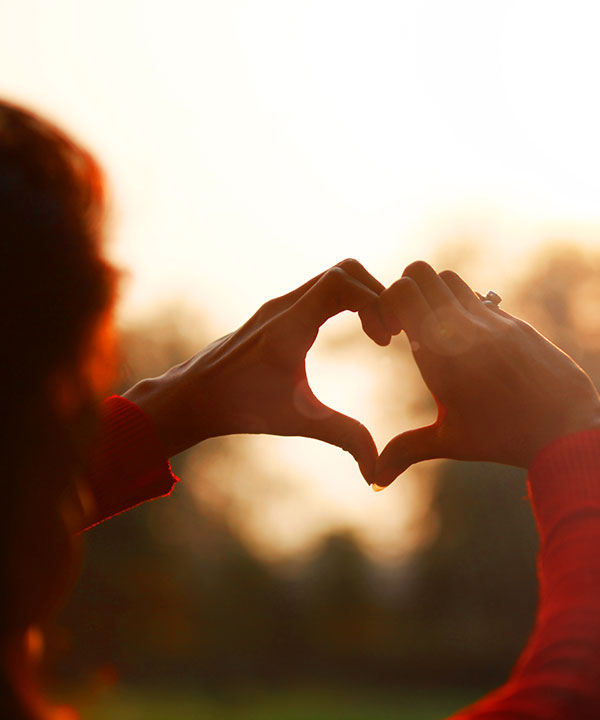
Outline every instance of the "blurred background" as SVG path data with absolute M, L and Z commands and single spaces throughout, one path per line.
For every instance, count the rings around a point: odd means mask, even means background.
M 241 324 L 267 299 L 284 293 L 347 256 L 356 257 L 387 286 L 417 257 L 458 271 L 481 293 L 493 288 L 504 297 L 503 306 L 536 325 L 600 381 L 600 165 L 597 32 L 600 10 L 594 2 L 435 0 L 172 0 L 168 3 L 149 0 L 0 0 L 0 94 L 53 118 L 100 158 L 109 182 L 108 255 L 127 272 L 119 308 L 122 366 L 119 390 L 164 370 Z M 211 440 L 173 460 L 181 481 L 169 499 L 149 503 L 89 531 L 81 578 L 67 607 L 47 631 L 46 667 L 55 696 L 78 706 L 85 720 L 152 718 L 318 719 L 441 718 L 504 681 L 530 630 L 536 599 L 535 568 L 536 538 L 522 471 L 493 465 L 438 462 L 412 468 L 389 489 L 376 495 L 366 487 L 352 459 L 335 448 L 304 439 L 247 436 Z M 360 333 L 357 318 L 347 313 L 325 325 L 307 360 L 310 381 L 320 399 L 366 423 L 381 449 L 396 432 L 434 419 L 434 408 L 413 367 L 403 336 L 382 350 Z

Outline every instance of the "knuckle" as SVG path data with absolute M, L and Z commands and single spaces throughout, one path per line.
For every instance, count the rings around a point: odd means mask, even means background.
M 274 298 L 263 303 L 256 312 L 253 318 L 261 324 L 266 322 L 275 315 L 279 313 L 283 305 L 282 298 Z
M 251 318 L 251 322 L 261 324 L 268 319 L 269 314 L 269 310 L 266 303 L 265 303 L 259 307 Z
M 403 275 L 418 279 L 426 279 L 436 274 L 435 270 L 426 261 L 418 260 L 409 264 L 405 269 Z
M 414 280 L 408 276 L 404 276 L 393 283 L 388 290 L 388 294 L 394 297 L 405 297 L 408 295 L 414 294 L 417 290 L 417 286 Z
M 272 311 L 276 309 L 278 303 L 278 299 L 270 299 L 262 304 L 257 312 L 261 315 L 270 315 Z
M 347 294 L 349 290 L 349 284 L 350 276 L 344 270 L 337 266 L 335 266 L 326 271 L 319 283 L 319 296 L 334 313 L 339 311 L 339 308 L 343 307 L 346 303 Z
M 492 340 L 497 343 L 510 341 L 512 339 L 521 334 L 522 330 L 512 319 L 500 316 L 496 316 L 493 323 L 488 324 L 488 332 Z
M 524 333 L 531 336 L 535 336 L 539 335 L 538 331 L 529 323 L 527 321 L 514 317 L 510 318 L 505 318 L 507 321 L 510 320 L 514 327 Z
M 460 280 L 459 276 L 456 272 L 452 270 L 446 269 L 439 273 L 440 277 L 446 282 L 450 283 L 454 283 Z
M 340 283 L 344 282 L 347 277 L 347 273 L 338 264 L 328 269 L 325 274 L 324 279 L 328 284 L 336 285 Z
M 335 265 L 347 272 L 358 271 L 364 270 L 362 264 L 357 260 L 353 258 L 346 258 Z

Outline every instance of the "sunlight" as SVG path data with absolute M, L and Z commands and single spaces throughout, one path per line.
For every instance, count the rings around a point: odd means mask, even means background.
M 132 273 L 123 293 L 120 318 L 126 325 L 170 300 L 201 309 L 214 335 L 221 335 L 244 321 L 264 300 L 284 293 L 346 256 L 355 256 L 387 285 L 400 275 L 405 264 L 418 257 L 433 261 L 443 255 L 469 269 L 471 282 L 483 291 L 509 282 L 536 246 L 558 236 L 597 245 L 600 211 L 598 197 L 600 101 L 595 90 L 600 51 L 596 38 L 600 9 L 593 3 L 443 1 L 241 0 L 230 2 L 107 0 L 102 3 L 24 0 L 0 11 L 1 93 L 48 113 L 100 155 L 113 191 L 110 256 Z M 298 518 L 298 534 L 318 532 L 328 523 L 370 529 L 380 537 L 397 532 L 398 507 L 370 498 L 366 513 L 358 473 L 342 488 L 327 489 L 328 479 L 348 475 L 346 458 L 299 452 L 297 442 L 275 440 L 271 450 L 283 465 L 297 466 L 319 510 L 312 525 Z M 371 363 L 364 371 L 348 366 L 357 379 L 328 400 L 383 429 L 378 442 L 390 433 L 368 396 L 377 371 Z M 310 361 L 315 387 L 325 394 L 337 370 L 318 345 Z

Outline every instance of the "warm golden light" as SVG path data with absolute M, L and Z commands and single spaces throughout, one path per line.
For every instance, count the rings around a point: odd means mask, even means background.
M 120 305 L 124 325 L 169 299 L 204 308 L 216 337 L 242 322 L 266 299 L 283 293 L 346 256 L 355 256 L 387 284 L 416 256 L 435 261 L 441 242 L 468 249 L 459 259 L 476 287 L 502 289 L 535 246 L 555 234 L 595 244 L 600 218 L 598 185 L 600 106 L 595 89 L 600 50 L 595 37 L 600 11 L 594 3 L 500 2 L 412 2 L 272 1 L 143 3 L 127 0 L 92 2 L 22 0 L 0 10 L 0 92 L 52 116 L 82 139 L 104 162 L 113 190 L 110 255 L 132 273 Z M 383 549 L 402 532 L 399 507 L 410 507 L 410 482 L 377 496 L 368 493 L 351 461 L 334 449 L 292 440 L 260 438 L 260 448 L 279 469 L 293 467 L 290 484 L 310 499 L 281 508 L 269 530 L 283 534 L 295 527 L 298 543 L 329 525 L 355 527 Z M 390 433 L 371 395 L 382 356 L 370 351 L 370 359 L 337 357 L 319 344 L 309 359 L 309 376 L 325 401 L 372 424 L 380 446 Z M 346 382 L 340 390 L 330 387 L 341 372 Z

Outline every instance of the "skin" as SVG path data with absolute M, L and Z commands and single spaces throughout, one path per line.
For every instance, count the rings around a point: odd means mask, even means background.
M 378 301 L 383 319 L 391 333 L 406 332 L 419 370 L 438 407 L 438 416 L 434 424 L 399 434 L 388 443 L 378 460 L 376 486 L 385 487 L 414 462 L 435 458 L 488 461 L 528 468 L 539 450 L 558 437 L 583 430 L 600 428 L 600 397 L 589 376 L 567 355 L 528 324 L 497 308 L 485 304 L 455 272 L 447 271 L 437 274 L 431 266 L 422 261 L 407 266 L 402 278 L 382 293 Z
M 377 489 L 386 487 L 411 464 L 433 458 L 490 461 L 528 468 L 539 449 L 562 435 L 600 427 L 600 398 L 589 377 L 572 359 L 526 323 L 497 308 L 486 305 L 454 271 L 437 272 L 424 261 L 408 265 L 401 278 L 386 289 L 355 260 L 345 260 L 290 293 L 265 303 L 240 329 L 214 342 L 195 356 L 161 376 L 140 382 L 124 395 L 141 407 L 153 422 L 170 457 L 209 437 L 240 433 L 260 433 L 317 438 L 352 453 L 365 479 Z M 365 333 L 379 345 L 388 345 L 392 336 L 405 331 L 419 370 L 439 409 L 435 423 L 399 434 L 388 443 L 379 457 L 370 432 L 359 422 L 324 405 L 314 395 L 306 378 L 305 359 L 322 323 L 343 310 L 358 312 Z
M 173 368 L 160 377 L 142 381 L 125 393 L 125 397 L 136 403 L 153 422 L 170 457 L 207 438 L 240 433 L 261 433 L 315 438 L 342 448 L 352 454 L 367 482 L 372 482 L 378 453 L 370 433 L 361 423 L 326 406 L 317 399 L 308 383 L 305 366 L 306 354 L 315 341 L 320 327 L 329 318 L 345 310 L 358 312 L 365 333 L 380 345 L 387 345 L 392 337 L 379 316 L 377 301 L 385 287 L 367 272 L 357 260 L 347 259 L 317 276 L 290 293 L 268 302 L 238 330 L 216 341 L 186 362 Z
M 413 463 L 437 457 L 491 461 L 528 467 L 539 450 L 557 437 L 582 430 L 600 428 L 600 398 L 589 377 L 565 354 L 526 323 L 498 309 L 487 307 L 458 275 L 448 271 L 438 274 L 423 261 L 410 265 L 399 280 L 386 289 L 355 260 L 345 260 L 286 295 L 266 303 L 243 326 L 157 378 L 143 380 L 125 394 L 151 418 L 169 457 L 209 437 L 239 433 L 263 433 L 306 436 L 326 441 L 352 453 L 366 480 L 384 488 Z M 345 309 L 358 313 L 365 333 L 381 346 L 389 344 L 392 335 L 405 331 L 424 380 L 438 404 L 438 417 L 432 425 L 402 433 L 391 440 L 379 456 L 369 431 L 358 421 L 323 405 L 313 393 L 306 378 L 305 359 L 324 321 Z M 112 318 L 107 315 L 86 352 L 79 374 L 68 368 L 50 378 L 56 407 L 66 420 L 77 416 L 83 385 L 101 396 L 112 372 Z M 29 675 L 34 667 L 21 634 L 7 639 L 0 659 L 16 693 L 40 716 L 46 716 Z M 44 504 L 42 515 L 64 534 L 64 549 L 52 553 L 57 557 L 69 556 L 69 521 L 50 517 Z M 64 587 L 59 580 L 68 566 L 57 570 L 52 586 Z M 38 578 L 39 587 L 50 593 L 46 574 Z M 23 538 L 36 535 L 25 528 Z M 63 515 L 55 500 L 50 504 Z M 27 588 L 21 596 L 35 594 Z

